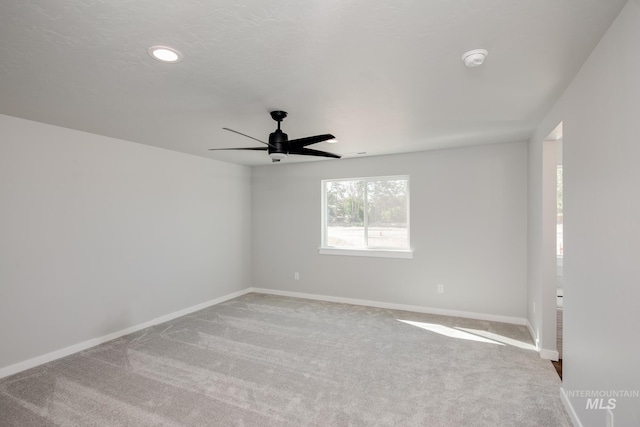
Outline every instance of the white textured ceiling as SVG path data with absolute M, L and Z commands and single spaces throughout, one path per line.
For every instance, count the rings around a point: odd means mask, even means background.
M 256 142 L 222 130 L 226 126 L 264 140 L 276 127 L 268 113 L 277 108 L 290 112 L 282 127 L 290 139 L 325 133 L 337 135 L 339 144 L 320 143 L 311 147 L 353 157 L 358 152 L 376 155 L 456 146 L 526 140 L 580 67 L 627 0 L 305 0 L 207 0 L 193 1 L 157 0 L 3 0 L 0 4 L 0 113 L 241 164 L 254 165 L 271 163 L 265 152 L 209 152 L 206 148 L 259 146 Z M 177 64 L 162 64 L 151 59 L 146 52 L 151 45 L 168 45 L 181 51 L 185 59 Z M 460 58 L 467 49 L 484 48 L 490 52 L 483 67 L 466 69 Z M 293 155 L 287 162 L 307 159 Z

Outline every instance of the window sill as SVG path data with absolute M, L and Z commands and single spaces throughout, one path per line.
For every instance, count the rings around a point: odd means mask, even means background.
M 327 248 L 319 248 L 319 254 L 324 255 L 333 255 L 356 256 L 370 257 L 391 258 L 396 258 L 413 259 L 413 250 L 400 250 L 378 249 L 349 249 Z

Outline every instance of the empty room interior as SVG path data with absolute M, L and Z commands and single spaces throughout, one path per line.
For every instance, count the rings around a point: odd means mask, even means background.
M 198 2 L 4 0 L 0 5 L 0 426 L 106 425 L 343 426 L 640 426 L 640 191 L 638 120 L 640 116 L 640 0 L 396 2 L 385 0 L 361 1 Z

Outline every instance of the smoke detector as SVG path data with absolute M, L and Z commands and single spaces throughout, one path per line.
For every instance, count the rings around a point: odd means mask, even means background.
M 462 60 L 466 66 L 471 68 L 476 67 L 482 65 L 485 59 L 488 54 L 488 51 L 483 49 L 475 49 L 467 52 L 462 55 Z

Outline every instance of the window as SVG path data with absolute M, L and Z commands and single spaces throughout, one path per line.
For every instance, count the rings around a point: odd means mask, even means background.
M 563 166 L 558 164 L 557 169 L 557 223 L 556 228 L 557 230 L 556 247 L 557 258 L 563 258 Z
M 322 181 L 322 246 L 319 253 L 330 254 L 338 254 L 401 257 L 410 257 L 409 230 L 409 176 L 393 176 L 391 177 L 380 177 L 328 180 Z

